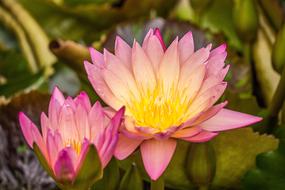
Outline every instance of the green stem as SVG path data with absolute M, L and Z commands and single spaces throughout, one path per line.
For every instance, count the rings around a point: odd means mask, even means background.
M 155 181 L 151 180 L 151 190 L 164 190 L 164 180 L 162 176 L 160 178 Z
M 277 88 L 272 99 L 271 103 L 269 107 L 269 118 L 272 123 L 276 123 L 279 112 L 282 107 L 285 97 L 285 68 L 284 66 L 281 77 L 278 84 Z M 273 129 L 269 130 L 272 132 Z M 273 125 L 272 129 L 275 126 Z

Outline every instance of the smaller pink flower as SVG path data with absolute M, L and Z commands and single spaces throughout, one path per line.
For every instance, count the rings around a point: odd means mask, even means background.
M 47 169 L 58 184 L 64 185 L 68 184 L 70 188 L 76 180 L 89 151 L 91 147 L 95 147 L 95 154 L 97 152 L 100 160 L 99 169 L 94 160 L 94 165 L 90 164 L 90 169 L 101 171 L 108 163 L 112 157 L 118 140 L 118 128 L 121 122 L 121 119 L 124 113 L 124 108 L 122 108 L 111 118 L 107 115 L 105 110 L 101 106 L 99 102 L 97 102 L 92 106 L 86 93 L 82 92 L 77 97 L 73 99 L 70 97 L 65 98 L 58 88 L 55 88 L 52 95 L 49 105 L 48 117 L 42 111 L 41 118 L 41 134 L 33 122 L 22 112 L 19 113 L 19 119 L 22 132 L 28 144 L 31 148 L 35 148 L 35 144 L 39 149 L 41 154 L 44 158 L 44 163 L 47 163 Z M 83 181 L 81 182 L 86 184 L 89 182 Z

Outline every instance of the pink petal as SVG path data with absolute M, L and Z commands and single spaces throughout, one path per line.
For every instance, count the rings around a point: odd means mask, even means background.
M 172 133 L 171 137 L 178 138 L 192 137 L 192 136 L 196 135 L 202 131 L 203 130 L 199 127 L 193 126 L 195 127 L 192 127 L 181 129 L 177 131 L 173 134 Z
M 179 63 L 178 50 L 178 38 L 176 38 L 172 43 L 168 49 L 166 51 L 161 62 L 159 69 L 159 77 L 158 77 L 162 85 L 165 92 L 164 93 L 168 94 L 172 87 L 176 85 L 178 81 L 179 77 L 180 67 Z
M 154 31 L 154 35 L 158 38 L 164 51 L 166 50 L 166 45 L 165 44 L 162 36 L 159 28 L 156 28 Z
M 63 149 L 63 150 L 59 152 L 58 157 L 55 163 L 54 168 L 55 173 L 57 180 L 65 182 L 68 181 L 72 181 L 75 176 L 75 172 L 71 157 L 71 155 L 69 155 L 69 151 L 67 149 Z
M 33 148 L 33 143 L 35 143 L 41 148 L 43 148 L 43 140 L 41 134 L 40 134 L 38 129 L 32 121 L 22 112 L 20 112 L 19 115 L 19 120 L 22 132 L 25 138 L 25 139 L 30 147 Z
M 206 111 L 202 113 L 201 114 L 194 122 L 190 123 L 190 125 L 194 126 L 200 124 L 200 123 L 205 121 L 211 118 L 215 115 L 222 109 L 226 106 L 228 102 L 226 100 L 225 102 L 218 104 L 210 108 Z
M 86 110 L 84 105 L 80 104 L 77 107 L 75 114 L 75 118 L 77 131 L 79 136 L 79 139 L 82 140 L 85 138 L 90 139 L 91 135 L 91 129 L 89 123 L 88 116 L 88 112 Z
M 123 102 L 129 101 L 132 97 L 139 97 L 140 95 L 134 78 L 131 72 L 121 63 L 119 59 L 110 53 L 109 53 L 106 49 L 104 53 L 105 59 L 105 60 L 108 64 L 107 67 L 108 68 L 103 71 L 103 76 L 106 83 L 116 97 L 117 97 Z
M 132 153 L 134 152 L 137 147 L 141 144 L 143 140 L 141 139 L 132 139 L 125 136 L 126 135 L 119 134 L 119 138 L 114 154 L 117 159 L 122 160 L 126 158 Z
M 203 131 L 198 134 L 194 136 L 187 138 L 181 138 L 184 140 L 191 142 L 198 143 L 202 142 L 206 142 L 214 138 L 214 137 L 218 135 L 218 133 L 209 132 L 205 131 Z
M 226 51 L 227 45 L 225 44 L 223 44 L 218 47 L 212 50 L 210 54 L 210 57 L 214 56 L 218 54 L 220 54 Z
M 147 172 L 152 180 L 157 180 L 162 174 L 165 170 L 169 163 L 174 153 L 176 146 L 176 140 L 170 139 L 164 140 L 160 140 L 150 139 L 152 140 L 147 140 L 142 143 L 140 147 L 144 166 Z
M 69 104 L 65 103 L 64 104 L 62 107 L 61 112 L 59 118 L 59 129 L 58 129 L 64 140 L 73 139 L 79 139 L 79 135 L 76 124 L 75 115 L 73 108 Z
M 58 158 L 58 154 L 60 150 L 58 144 L 57 144 L 53 135 L 51 131 L 48 131 L 47 138 L 47 151 L 49 156 L 49 160 L 52 167 L 54 165 L 57 158 Z
M 80 93 L 74 100 L 75 103 L 78 107 L 78 105 L 82 105 L 88 113 L 91 108 L 91 104 L 88 96 L 86 92 L 80 92 Z
M 189 57 L 185 62 L 181 62 L 182 65 L 187 64 L 195 64 L 193 65 L 201 64 L 205 63 L 209 57 L 210 52 L 209 49 L 205 48 L 202 48 L 198 50 Z
M 117 97 L 114 96 L 114 95 L 104 80 L 102 75 L 103 71 L 102 69 L 97 66 L 92 64 L 87 61 L 84 62 L 85 69 L 88 75 L 88 79 L 89 79 L 93 87 L 96 92 L 104 102 L 115 109 L 119 109 L 123 104 L 119 101 Z
M 262 120 L 262 118 L 243 113 L 238 112 L 226 109 L 221 109 L 223 110 L 219 111 L 216 115 L 204 122 L 200 124 L 203 129 L 209 131 L 223 131 L 242 127 L 250 125 L 258 122 Z
M 53 90 L 52 96 L 49 103 L 48 114 L 48 116 L 50 121 L 50 125 L 52 129 L 57 129 L 58 125 L 58 117 L 61 107 L 65 101 L 65 99 L 63 95 L 60 90 L 56 87 Z
M 97 101 L 93 106 L 90 111 L 89 114 L 88 119 L 89 117 L 89 124 L 91 127 L 91 135 L 90 139 L 92 143 L 93 141 L 95 145 L 98 145 L 99 141 L 98 143 L 99 138 L 97 138 L 104 130 L 104 114 L 103 109 L 99 101 Z
M 52 94 L 52 98 L 57 100 L 60 105 L 62 105 L 65 100 L 65 99 L 62 93 L 59 89 L 58 87 L 54 87 Z
M 145 35 L 142 45 L 143 49 L 146 50 L 147 48 L 150 37 L 151 36 L 155 35 L 152 33 L 154 32 L 153 29 L 150 29 L 146 35 Z M 162 45 L 160 44 L 159 44 L 160 46 Z
M 139 88 L 140 88 L 146 93 L 150 91 L 153 91 L 156 85 L 156 80 L 154 71 L 151 63 L 147 56 L 143 50 L 137 42 L 134 42 L 134 45 L 132 53 L 132 65 L 135 78 Z
M 189 32 L 184 35 L 179 41 L 178 45 L 179 53 L 180 62 L 182 63 L 186 61 L 194 52 L 194 43 L 192 33 L 190 30 Z
M 91 57 L 92 63 L 97 65 L 103 67 L 104 63 L 103 55 L 95 49 L 91 47 L 90 46 L 89 50 Z
M 196 96 L 196 95 L 199 91 L 204 80 L 206 69 L 204 64 L 201 64 L 193 68 L 193 64 L 184 64 L 181 70 L 180 75 L 178 86 L 178 89 L 184 90 L 185 96 L 187 96 L 189 102 L 192 98 Z
M 47 136 L 48 130 L 50 127 L 50 122 L 45 113 L 43 111 L 41 114 L 41 130 L 43 138 L 44 143 L 46 143 L 47 139 Z
M 151 35 L 148 40 L 148 41 L 147 45 L 143 46 L 143 48 L 150 60 L 153 66 L 155 73 L 157 73 L 159 66 L 160 63 L 164 53 L 164 51 L 159 40 L 156 36 L 152 35 Z
M 77 159 L 75 170 L 76 175 L 77 175 L 82 166 L 83 162 L 84 163 L 87 152 L 88 153 L 90 142 L 89 143 L 88 139 L 85 138 L 83 141 L 81 148 L 80 154 L 79 155 Z M 96 148 L 98 149 L 97 146 Z
M 115 46 L 115 54 L 128 69 L 131 70 L 131 47 L 122 39 L 118 36 L 116 37 Z

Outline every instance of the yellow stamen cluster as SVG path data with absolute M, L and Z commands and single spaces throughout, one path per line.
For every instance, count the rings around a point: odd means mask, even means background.
M 167 93 L 159 84 L 154 91 L 149 91 L 143 95 L 138 99 L 134 99 L 126 106 L 129 111 L 132 115 L 135 120 L 137 126 L 148 127 L 154 128 L 160 131 L 164 131 L 169 128 L 174 126 L 178 126 L 184 122 L 188 119 L 187 114 L 186 114 L 189 107 L 190 102 L 188 98 L 182 93 L 177 91 L 176 88 L 169 89 Z
M 65 146 L 68 147 L 72 147 L 78 155 L 80 154 L 82 143 L 80 141 L 73 139 L 69 139 L 65 142 Z

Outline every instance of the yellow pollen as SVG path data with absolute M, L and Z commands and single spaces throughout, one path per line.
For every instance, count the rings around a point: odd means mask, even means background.
M 167 92 L 160 87 L 163 85 L 158 85 L 153 91 L 149 91 L 146 93 L 142 93 L 140 99 L 134 99 L 129 103 L 125 105 L 129 111 L 134 119 L 135 119 L 136 125 L 144 127 L 149 127 L 157 129 L 160 131 L 164 131 L 171 127 L 178 126 L 184 122 L 188 119 L 187 114 L 186 115 L 190 102 L 190 101 L 185 95 L 182 91 L 178 91 L 174 88 L 169 89 Z
M 80 143 L 82 142 L 72 139 L 68 139 L 65 143 L 65 147 L 72 147 L 79 156 L 80 153 L 82 144 Z

